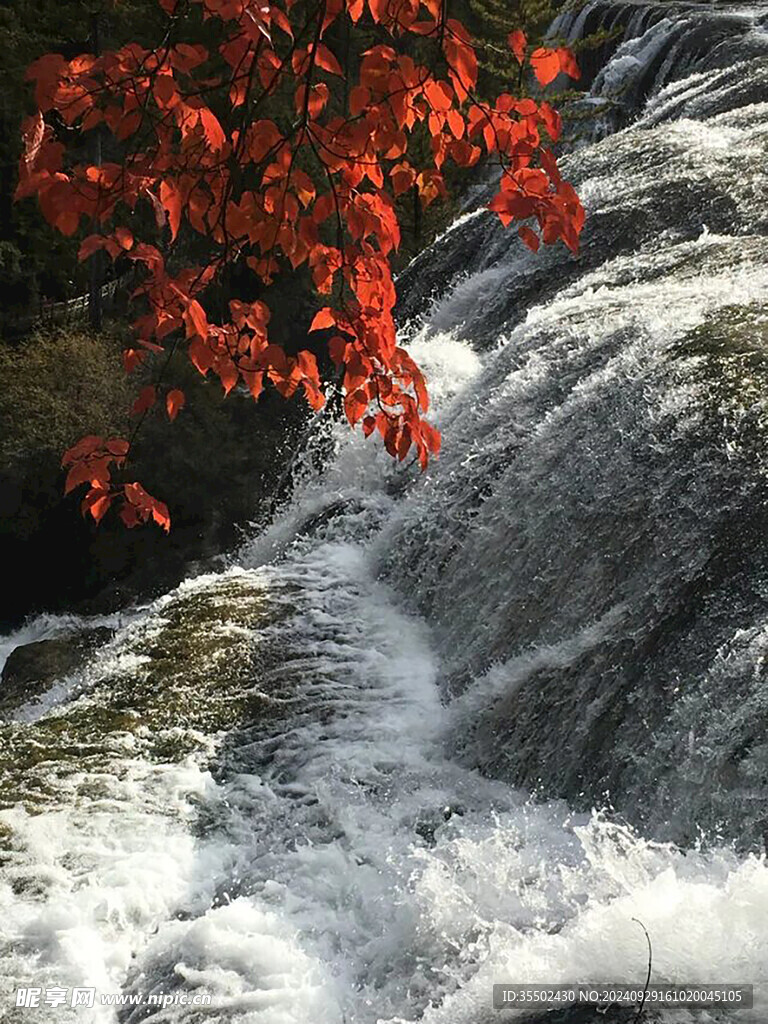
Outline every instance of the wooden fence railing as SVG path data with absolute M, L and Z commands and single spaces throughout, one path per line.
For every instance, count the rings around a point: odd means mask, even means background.
M 56 302 L 46 299 L 42 300 L 37 308 L 19 317 L 2 318 L 3 332 L 16 336 L 24 335 L 39 325 L 58 323 L 62 324 L 86 322 L 89 317 L 89 292 L 68 300 Z M 118 287 L 126 285 L 129 273 L 105 284 L 100 290 L 102 310 L 106 312 L 112 307 Z

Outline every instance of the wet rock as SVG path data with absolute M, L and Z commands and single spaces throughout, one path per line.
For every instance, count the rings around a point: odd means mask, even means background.
M 6 713 L 22 704 L 40 697 L 53 683 L 77 670 L 98 645 L 105 642 L 113 633 L 110 629 L 102 627 L 34 642 L 17 647 L 8 657 L 0 677 L 0 712 Z

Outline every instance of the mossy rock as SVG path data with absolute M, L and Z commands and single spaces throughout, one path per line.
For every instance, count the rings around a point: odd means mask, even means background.
M 251 573 L 226 577 L 209 586 L 176 596 L 161 613 L 159 623 L 151 622 L 142 638 L 144 663 L 135 675 L 111 680 L 110 711 L 132 714 L 154 732 L 179 729 L 197 731 L 207 734 L 230 729 L 242 722 L 272 711 L 271 703 L 253 684 L 267 655 L 259 641 L 258 628 L 273 623 L 278 613 L 261 587 L 255 584 Z
M 728 442 L 734 452 L 764 460 L 768 444 L 768 307 L 760 303 L 726 306 L 708 315 L 703 323 L 687 334 L 672 350 L 673 358 L 685 361 L 686 378 L 698 388 L 697 402 L 710 427 Z
M 764 379 L 768 368 L 768 307 L 757 302 L 747 305 L 731 305 L 721 307 L 707 316 L 704 322 L 695 328 L 678 344 L 676 351 L 678 355 L 695 356 L 717 361 L 722 368 L 727 369 L 735 364 L 741 369 L 745 367 L 759 373 Z M 745 377 L 746 383 L 752 383 L 750 373 Z
M 6 714 L 14 710 L 24 703 L 37 699 L 58 679 L 68 676 L 79 668 L 98 645 L 105 642 L 112 634 L 112 630 L 105 628 L 97 628 L 29 643 L 15 648 L 8 657 L 0 677 L 0 714 Z
M 13 722 L 0 726 L 0 807 L 22 804 L 32 814 L 71 800 L 99 799 L 99 778 L 117 779 L 127 763 L 137 758 L 156 763 L 178 763 L 193 754 L 204 762 L 215 750 L 216 738 L 236 729 L 274 721 L 286 709 L 285 695 L 266 692 L 262 681 L 269 668 L 280 662 L 282 654 L 271 642 L 269 628 L 285 615 L 284 607 L 271 600 L 256 572 L 229 575 L 182 588 L 139 625 L 120 635 L 82 673 L 79 687 L 69 702 L 35 722 Z

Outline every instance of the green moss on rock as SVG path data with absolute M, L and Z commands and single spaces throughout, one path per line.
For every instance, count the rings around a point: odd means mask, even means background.
M 285 613 L 266 592 L 256 573 L 247 573 L 222 577 L 186 588 L 171 596 L 164 606 L 111 645 L 83 676 L 79 695 L 37 721 L 8 723 L 0 727 L 0 808 L 21 804 L 32 814 L 68 800 L 99 799 L 99 778 L 113 779 L 127 762 L 138 758 L 157 763 L 176 763 L 193 754 L 204 760 L 215 748 L 218 735 L 280 715 L 285 704 L 262 687 L 264 672 L 280 658 L 270 641 L 268 629 Z
M 698 389 L 697 402 L 710 426 L 728 443 L 733 452 L 764 459 L 768 443 L 768 307 L 760 303 L 722 307 L 707 316 L 703 323 L 687 334 L 674 349 L 673 356 L 686 362 L 686 375 Z

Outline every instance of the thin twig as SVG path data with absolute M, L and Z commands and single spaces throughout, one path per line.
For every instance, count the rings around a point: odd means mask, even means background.
M 652 973 L 652 960 L 653 956 L 651 938 L 644 924 L 638 919 L 633 917 L 631 920 L 639 925 L 642 929 L 645 935 L 648 947 L 648 956 L 647 975 L 640 1005 L 634 1020 L 633 1024 L 637 1024 L 641 1017 L 646 1001 Z

